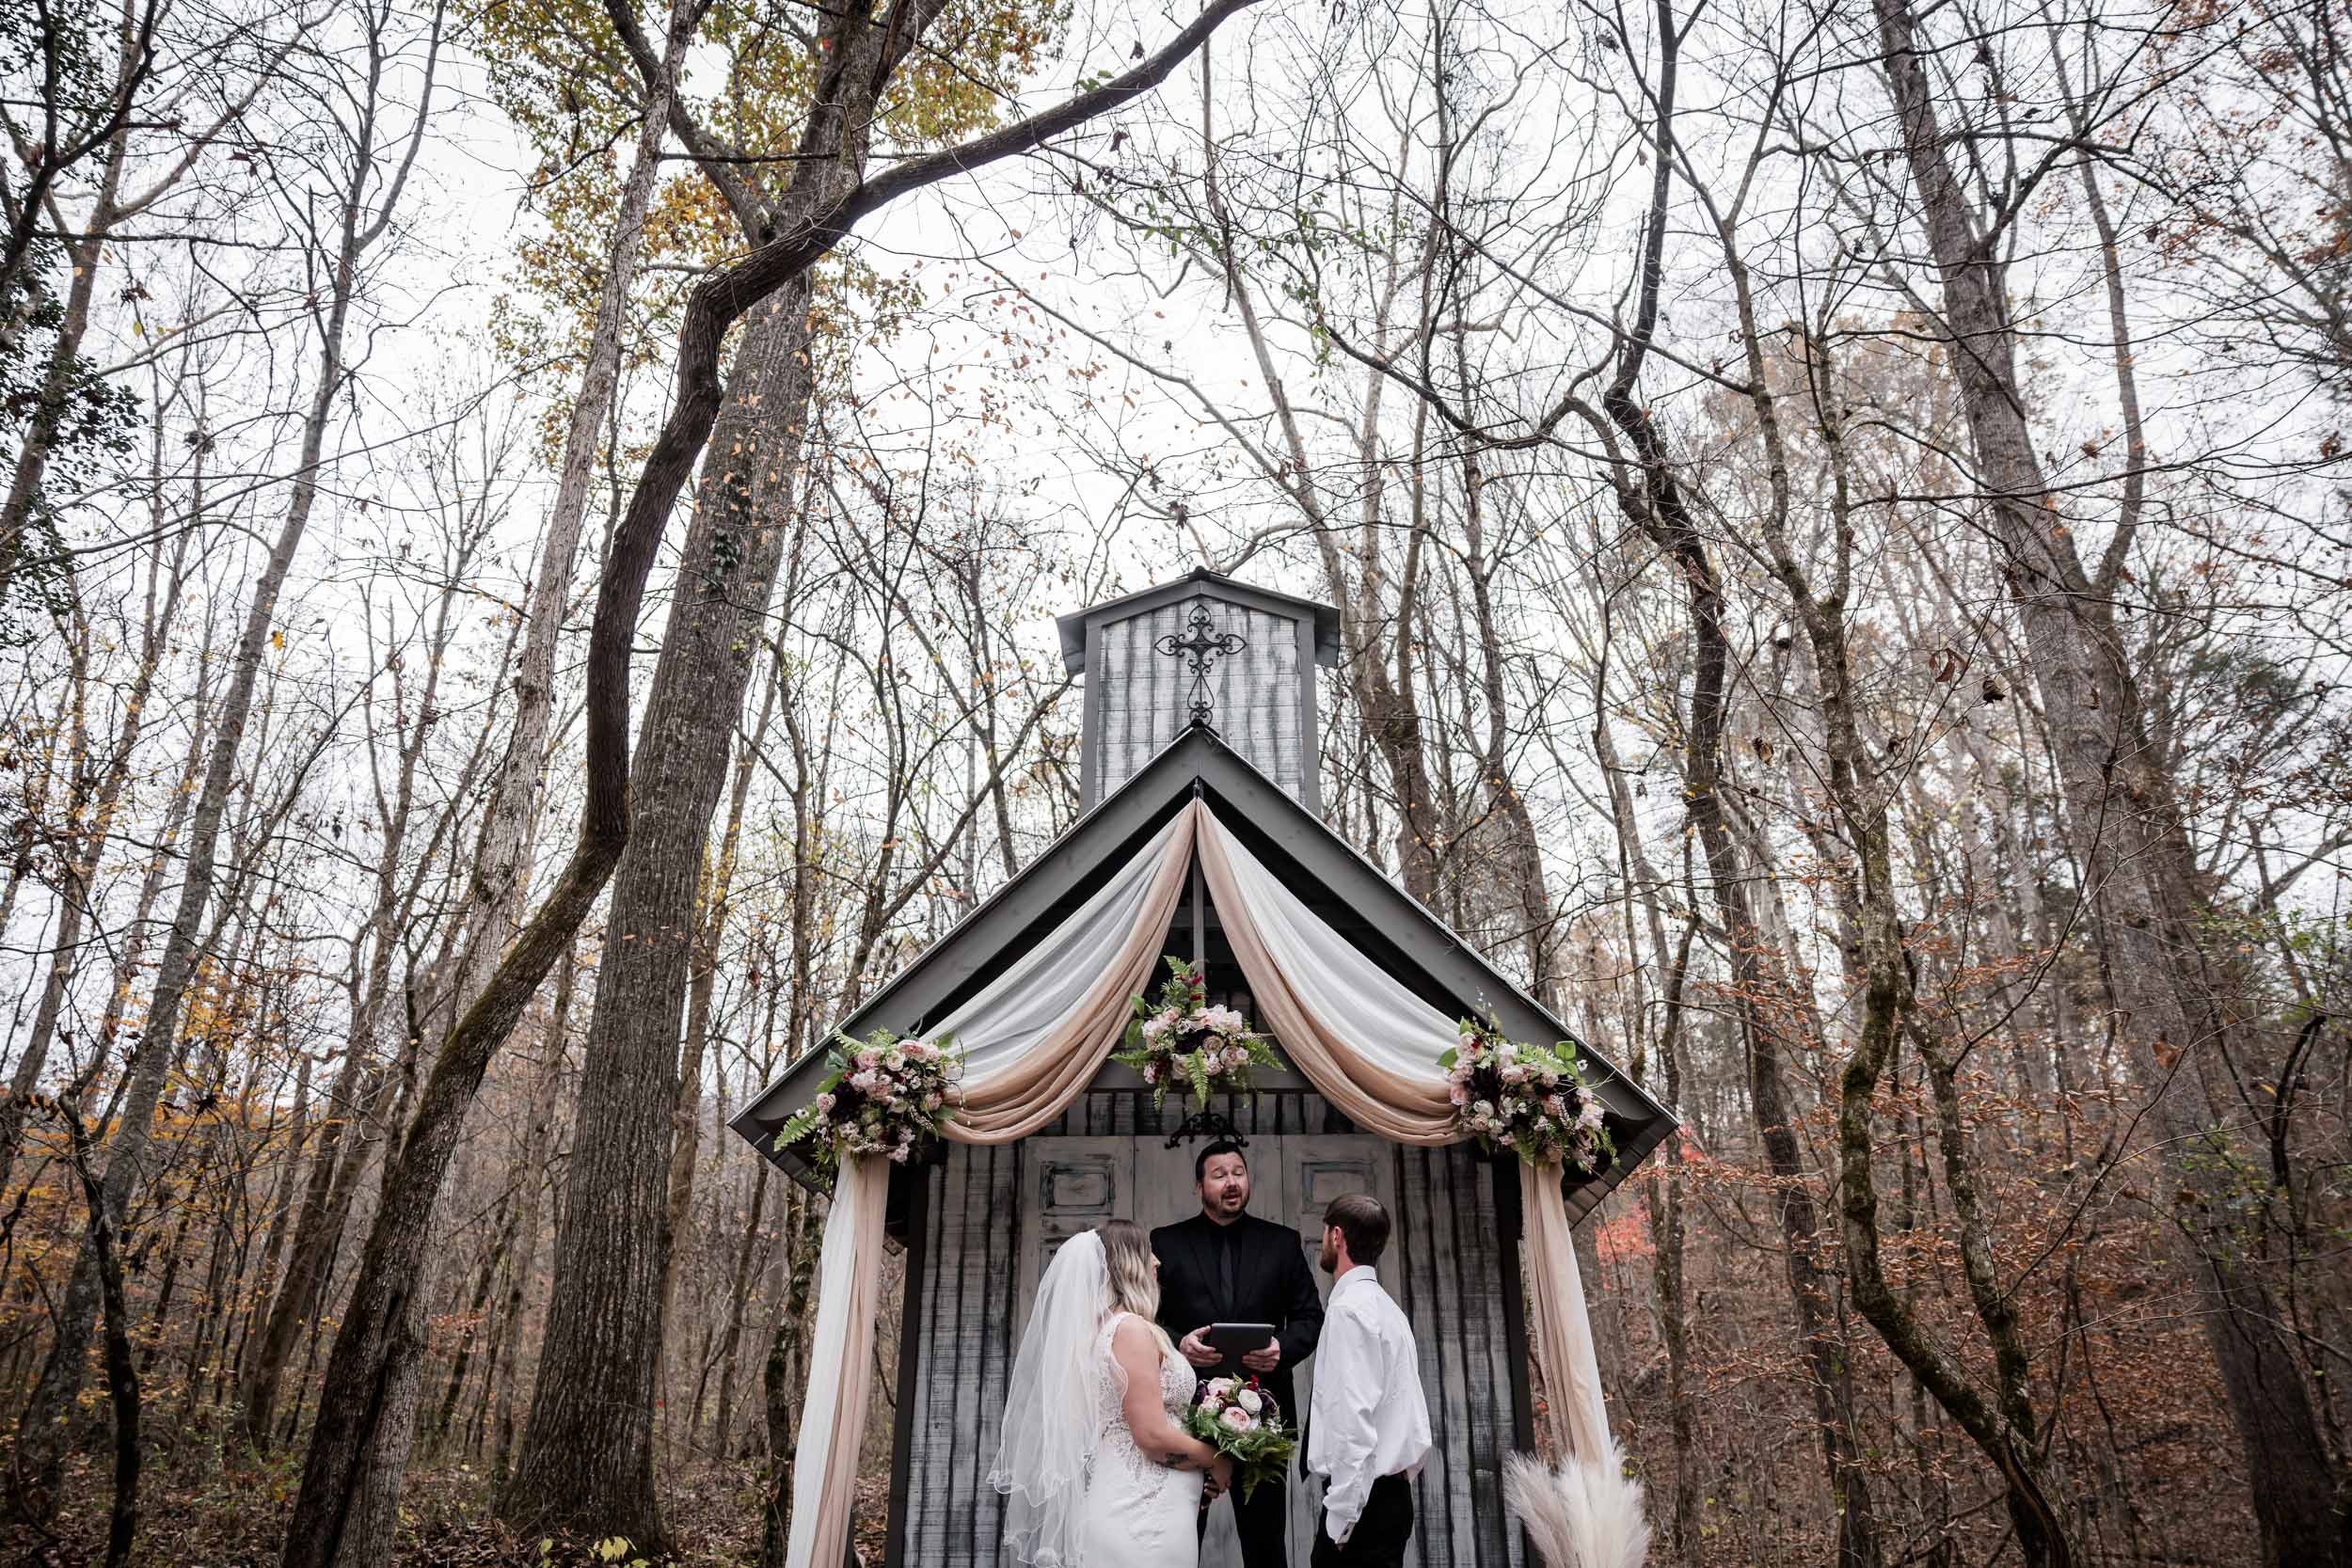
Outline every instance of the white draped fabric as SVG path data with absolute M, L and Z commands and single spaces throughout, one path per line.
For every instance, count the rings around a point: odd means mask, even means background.
M 1445 1076 L 1436 1059 L 1456 1042 L 1456 1022 L 1404 987 L 1316 914 L 1196 799 L 1077 911 L 924 1036 L 964 1050 L 964 1110 L 946 1134 L 965 1143 L 1008 1143 L 1051 1122 L 1093 1076 L 1123 1034 L 1127 997 L 1149 989 L 1195 848 L 1257 1006 L 1294 1066 L 1328 1100 L 1365 1130 L 1409 1144 L 1454 1142 Z M 845 1161 L 825 1230 L 809 1398 L 795 1454 L 788 1568 L 833 1568 L 843 1560 L 870 1378 L 888 1169 L 879 1159 Z M 1565 1446 L 1582 1455 L 1608 1440 L 1595 1353 L 1556 1168 L 1522 1172 L 1533 1326 Z
M 1287 887 L 1211 813 L 1203 830 L 1214 834 L 1230 865 L 1240 899 L 1268 956 L 1294 999 L 1328 1033 L 1346 1041 L 1357 1054 L 1398 1076 L 1426 1082 L 1440 1096 L 1446 1091 L 1446 1075 L 1436 1065 L 1440 1054 L 1455 1045 L 1458 1021 L 1434 1008 L 1335 930 Z
M 1182 813 L 1062 924 L 947 1017 L 923 1031 L 923 1037 L 937 1042 L 951 1038 L 964 1055 L 963 1077 L 971 1085 L 1020 1069 L 1023 1058 L 1041 1040 L 1055 1034 L 1108 970 L 1129 939 L 1152 890 L 1155 874 L 1180 830 L 1189 830 L 1189 818 Z
M 888 1194 L 888 1163 L 878 1155 L 845 1158 L 839 1168 L 822 1239 L 810 1379 L 795 1447 L 787 1561 L 800 1568 L 844 1561 L 866 1418 L 877 1322 L 881 1314 L 879 1280 Z

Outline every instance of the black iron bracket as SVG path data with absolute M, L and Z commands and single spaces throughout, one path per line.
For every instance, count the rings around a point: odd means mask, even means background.
M 1248 1141 L 1227 1117 L 1217 1112 L 1204 1108 L 1191 1113 L 1167 1139 L 1164 1147 L 1171 1149 L 1196 1137 L 1208 1137 L 1215 1141 L 1223 1141 L 1246 1148 Z

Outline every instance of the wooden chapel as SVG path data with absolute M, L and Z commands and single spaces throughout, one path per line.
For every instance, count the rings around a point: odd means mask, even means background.
M 1374 1191 L 1396 1221 L 1381 1277 L 1414 1322 L 1437 1447 L 1416 1483 L 1415 1558 L 1425 1568 L 1517 1568 L 1523 1549 L 1502 1507 L 1502 1465 L 1510 1451 L 1534 1448 L 1516 1166 L 1487 1160 L 1471 1145 L 1411 1148 L 1360 1132 L 1296 1073 L 1261 1074 L 1254 1095 L 1223 1095 L 1206 1117 L 1174 1094 L 1159 1111 L 1136 1073 L 1108 1062 L 1058 1121 L 1028 1139 L 993 1147 L 950 1143 L 933 1164 L 892 1170 L 889 1229 L 908 1252 L 897 1381 L 887 1561 L 894 1568 L 963 1568 L 998 1563 L 999 1500 L 988 1483 L 1010 1359 L 1043 1263 L 1066 1238 L 1118 1215 L 1155 1227 L 1193 1212 L 1192 1149 L 1213 1120 L 1246 1140 L 1257 1215 L 1295 1223 L 1311 1258 L 1325 1203 L 1343 1191 Z M 1061 618 L 1059 641 L 1071 671 L 1085 674 L 1080 818 L 1067 832 L 839 1024 L 843 1033 L 919 1035 L 1058 929 L 1197 797 L 1291 893 L 1406 990 L 1451 1017 L 1493 1010 L 1513 1038 L 1569 1040 L 1568 1030 L 1326 826 L 1320 814 L 1318 668 L 1338 656 L 1338 618 L 1332 608 L 1201 571 Z M 1675 1118 L 1599 1053 L 1583 1048 L 1617 1152 L 1612 1167 L 1567 1189 L 1568 1213 L 1580 1220 L 1671 1132 Z M 1265 1027 L 1196 865 L 1162 950 L 1205 959 L 1208 990 Z M 774 1149 L 773 1131 L 814 1096 L 826 1068 L 815 1053 L 752 1099 L 731 1126 L 791 1176 L 808 1182 L 815 1173 L 798 1149 Z M 1292 1562 L 1307 1562 L 1314 1526 L 1307 1487 L 1292 1486 Z M 1227 1508 L 1216 1508 L 1203 1568 L 1238 1563 Z M 1312 1358 L 1300 1366 L 1299 1400 L 1311 1398 Z

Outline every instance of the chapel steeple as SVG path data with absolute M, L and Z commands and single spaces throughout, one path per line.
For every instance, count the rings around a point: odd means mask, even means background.
M 1063 616 L 1057 623 L 1067 668 L 1086 676 L 1081 756 L 1081 808 L 1089 810 L 1195 722 L 1205 722 L 1229 746 L 1310 811 L 1320 815 L 1317 664 L 1333 662 L 1339 654 L 1338 613 L 1332 606 L 1241 583 L 1202 567 L 1183 578 Z

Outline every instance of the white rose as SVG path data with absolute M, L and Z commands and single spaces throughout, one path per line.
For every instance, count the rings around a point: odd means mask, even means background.
M 1236 1401 L 1240 1407 L 1254 1416 L 1262 1413 L 1263 1402 L 1259 1394 L 1254 1390 L 1244 1388 L 1237 1394 Z

